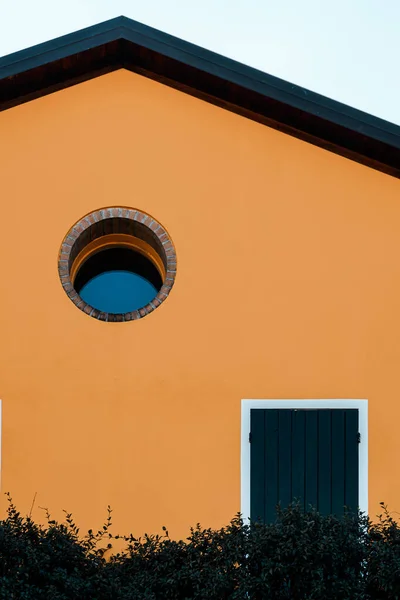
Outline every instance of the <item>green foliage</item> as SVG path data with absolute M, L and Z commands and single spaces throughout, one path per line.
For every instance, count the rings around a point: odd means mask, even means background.
M 238 515 L 227 527 L 217 530 L 203 529 L 198 525 L 186 540 L 173 541 L 165 529 L 162 535 L 147 535 L 138 539 L 131 536 L 122 537 L 126 547 L 123 552 L 103 556 L 117 537 L 111 533 L 111 509 L 102 530 L 81 536 L 71 514 L 66 514 L 65 523 L 57 523 L 47 514 L 47 526 L 37 524 L 29 517 L 21 516 L 10 499 L 7 517 L 0 522 L 0 600 L 202 600 L 398 600 L 400 596 L 400 528 L 383 504 L 379 520 L 374 523 L 361 514 L 337 518 L 332 516 L 324 517 L 312 510 L 304 514 L 297 505 L 278 511 L 276 522 L 268 525 L 243 523 Z

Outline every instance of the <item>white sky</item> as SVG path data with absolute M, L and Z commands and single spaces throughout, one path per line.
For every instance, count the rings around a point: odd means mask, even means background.
M 398 65 L 400 54 L 400 0 L 0 0 L 0 56 L 34 45 L 120 15 L 124 15 L 292 82 L 400 125 L 400 73 Z

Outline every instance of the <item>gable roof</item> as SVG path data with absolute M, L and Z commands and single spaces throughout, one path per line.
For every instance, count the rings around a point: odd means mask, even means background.
M 117 18 L 0 58 L 0 111 L 119 68 L 124 68 L 146 76 L 234 112 L 396 177 L 400 177 L 400 127 L 265 73 L 124 17 Z

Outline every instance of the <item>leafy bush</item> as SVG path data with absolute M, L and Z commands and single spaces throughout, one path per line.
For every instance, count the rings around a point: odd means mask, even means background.
M 325 517 L 312 510 L 304 514 L 297 505 L 278 511 L 276 522 L 268 525 L 243 523 L 238 515 L 227 527 L 218 530 L 202 529 L 199 525 L 192 530 L 187 540 L 172 540 L 165 529 L 162 535 L 147 535 L 140 539 L 124 536 L 125 550 L 106 558 L 104 554 L 118 537 L 111 534 L 111 510 L 102 529 L 94 534 L 92 530 L 82 537 L 70 514 L 66 514 L 65 523 L 59 523 L 48 517 L 46 526 L 38 525 L 29 517 L 21 516 L 10 499 L 7 516 L 0 524 L 0 600 L 190 600 L 225 600 L 392 600 L 400 598 L 400 528 L 384 506 L 378 521 L 374 523 L 361 514 L 339 518 L 331 516 Z

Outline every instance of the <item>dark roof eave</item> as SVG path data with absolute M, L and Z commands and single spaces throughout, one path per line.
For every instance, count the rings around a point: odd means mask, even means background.
M 126 68 L 265 124 L 394 176 L 400 178 L 400 127 L 287 82 L 124 17 L 119 17 L 108 21 L 7 56 L 0 59 L 0 111 L 118 68 Z

